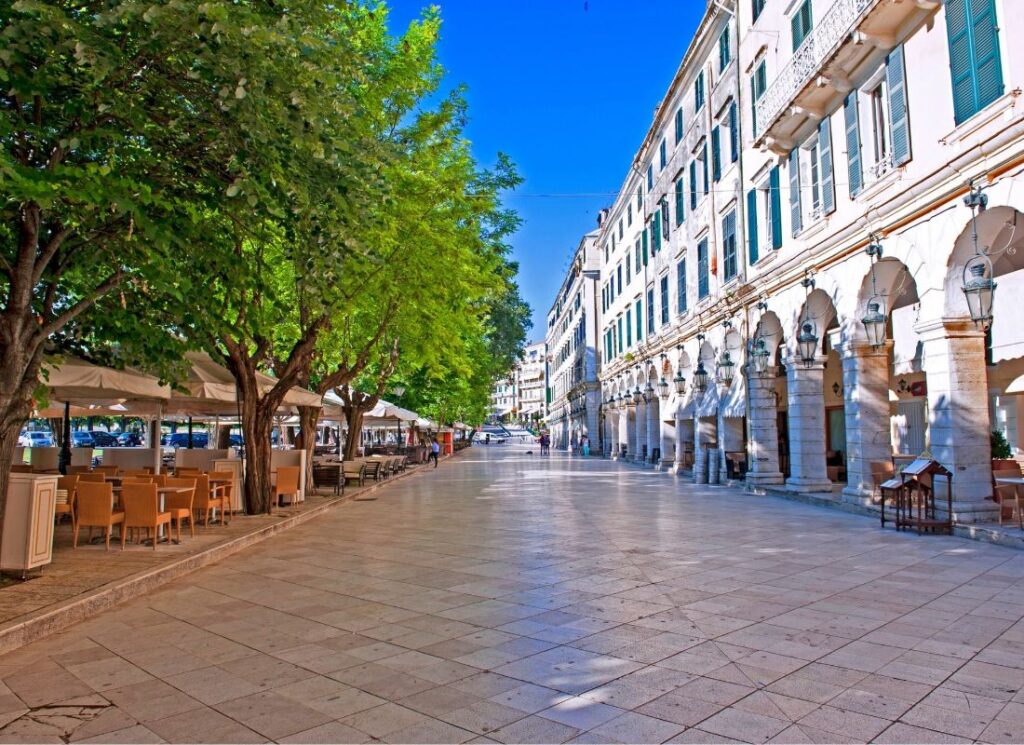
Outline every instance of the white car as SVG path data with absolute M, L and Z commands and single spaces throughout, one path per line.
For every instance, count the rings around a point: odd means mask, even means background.
M 53 442 L 50 433 L 41 431 L 30 431 L 28 432 L 23 432 L 19 438 L 19 445 L 25 447 L 53 447 Z

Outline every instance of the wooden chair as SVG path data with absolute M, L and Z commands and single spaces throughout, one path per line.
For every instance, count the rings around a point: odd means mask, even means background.
M 124 475 L 128 477 L 141 476 L 152 476 L 154 470 L 151 466 L 139 469 L 126 469 Z
M 274 487 L 273 497 L 276 504 L 281 507 L 282 496 L 291 496 L 290 505 L 297 501 L 300 487 L 300 467 L 294 467 L 282 466 L 277 469 L 277 475 Z
M 208 477 L 211 482 L 211 489 L 214 493 L 216 497 L 222 500 L 222 522 L 227 526 L 232 511 L 233 497 L 234 473 L 227 471 L 224 472 L 212 471 L 208 473 Z M 220 481 L 214 485 L 213 481 Z
M 189 520 L 190 536 L 195 537 L 194 505 L 197 482 L 196 478 L 166 478 L 167 482 L 164 486 L 187 488 L 191 490 L 186 493 L 174 494 L 168 493 L 165 497 L 165 509 L 171 516 L 172 522 L 176 524 L 180 541 L 181 521 L 185 519 Z
M 67 468 L 67 475 L 90 473 L 92 469 L 90 466 L 84 465 L 72 465 Z
M 153 483 L 153 477 L 150 475 L 144 475 L 142 476 L 126 476 L 122 478 L 121 484 L 148 484 Z
M 357 461 L 344 461 L 342 464 L 342 480 L 346 482 L 351 479 L 355 480 L 358 486 L 363 486 L 365 482 L 365 465 Z
M 313 468 L 313 478 L 314 484 L 317 488 L 324 487 L 330 487 L 335 495 L 344 493 L 345 480 L 342 476 L 342 468 L 341 464 L 320 464 L 314 463 Z
M 198 477 L 204 473 L 202 469 L 191 467 L 180 467 L 175 469 L 175 476 L 182 478 L 186 477 L 191 478 Z
M 79 478 L 77 474 L 59 477 L 56 495 L 55 514 L 56 523 L 59 523 L 63 515 L 70 515 L 73 525 L 75 522 L 75 498 L 77 486 Z
M 120 469 L 116 466 L 107 466 L 99 465 L 101 466 L 96 466 L 93 470 L 98 473 L 104 474 L 106 476 L 115 476 L 119 475 Z
M 168 478 L 167 474 L 160 473 L 162 474 L 156 474 L 151 476 L 151 481 L 159 487 L 166 486 L 167 478 Z
M 194 479 L 196 483 L 193 504 L 193 512 L 200 515 L 204 525 L 208 527 L 211 512 L 218 509 L 223 513 L 224 509 L 224 502 L 222 498 L 212 493 L 210 486 L 208 474 L 200 474 L 193 477 L 191 476 L 186 478 Z
M 91 472 L 87 472 L 79 474 L 79 483 L 87 482 L 92 483 L 106 483 L 107 479 L 103 473 Z
M 77 486 L 76 517 L 73 529 L 73 547 L 77 549 L 79 531 L 82 526 L 90 528 L 90 539 L 94 527 L 104 528 L 106 550 L 108 551 L 113 525 L 119 524 L 123 540 L 125 532 L 124 523 L 125 511 L 113 509 L 113 496 L 112 485 L 108 483 L 84 482 L 80 481 Z
M 381 464 L 379 460 L 369 459 L 363 462 L 365 469 L 365 474 L 364 478 L 368 480 L 371 476 L 375 482 L 381 480 Z
M 171 521 L 171 516 L 169 512 L 159 510 L 159 499 L 156 485 L 151 483 L 124 483 L 122 487 L 121 498 L 124 509 L 124 524 L 121 536 L 121 546 L 123 551 L 125 545 L 127 532 L 125 529 L 144 528 L 152 538 L 154 551 L 157 545 L 160 525 L 166 525 L 169 532 Z M 179 522 L 178 540 L 180 541 L 180 524 Z
M 1016 516 L 1019 528 L 1024 531 L 1024 503 L 1022 503 L 1021 485 L 1015 484 L 1000 484 L 995 480 L 999 478 L 1021 478 L 1021 471 L 1018 467 L 1014 469 L 1007 468 L 993 471 L 993 495 L 999 506 L 999 525 L 1003 524 L 1005 519 L 1012 519 Z

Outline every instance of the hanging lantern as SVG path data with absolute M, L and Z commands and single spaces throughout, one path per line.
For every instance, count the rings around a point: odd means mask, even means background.
M 758 375 L 765 375 L 768 371 L 770 358 L 770 354 L 764 339 L 760 337 L 755 342 L 754 348 L 752 352 L 752 356 L 755 370 Z
M 675 386 L 675 390 L 678 396 L 681 396 L 685 394 L 686 381 L 680 369 L 676 374 L 673 380 Z
M 698 365 L 693 377 L 693 382 L 695 390 L 700 393 L 702 393 L 707 389 L 708 375 L 706 370 L 704 367 L 703 360 L 699 360 Z
M 886 316 L 881 310 L 881 303 L 876 301 L 872 301 L 868 303 L 867 312 L 861 320 L 865 327 L 866 334 L 870 345 L 875 348 L 880 348 L 885 344 L 886 338 Z
M 653 400 L 654 394 L 654 389 L 650 381 L 648 381 L 646 386 L 644 392 L 643 398 L 645 402 L 649 402 Z
M 985 254 L 978 254 L 968 262 L 964 270 L 964 280 L 962 288 L 966 298 L 971 319 L 976 323 L 986 326 L 990 323 L 993 317 L 992 310 L 996 284 L 992 278 L 992 267 L 990 259 Z
M 634 404 L 639 405 L 643 400 L 643 394 L 638 384 L 634 389 L 633 396 L 633 400 Z
M 662 376 L 658 384 L 659 395 L 661 399 L 667 399 L 669 394 L 669 384 L 666 378 Z
M 730 385 L 732 381 L 734 372 L 734 363 L 729 352 L 725 351 L 719 360 L 717 373 L 719 382 L 725 385 Z
M 814 331 L 814 324 L 808 321 L 801 326 L 801 330 L 797 338 L 798 350 L 805 367 L 811 367 L 815 361 L 818 345 L 818 338 Z

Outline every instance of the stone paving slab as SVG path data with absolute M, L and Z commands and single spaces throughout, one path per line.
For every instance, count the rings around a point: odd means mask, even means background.
M 511 448 L 477 449 L 429 474 L 388 485 L 378 501 L 348 501 L 294 528 L 63 631 L 0 657 L 0 741 L 259 742 L 1001 742 L 1024 740 L 1024 554 L 960 538 L 898 534 L 856 515 L 685 483 L 600 460 L 532 456 Z

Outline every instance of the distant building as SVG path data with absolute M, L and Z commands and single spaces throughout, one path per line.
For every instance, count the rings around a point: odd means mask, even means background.
M 515 371 L 517 402 L 516 400 L 517 419 L 524 424 L 536 423 L 545 418 L 547 411 L 547 359 L 547 344 L 542 341 L 527 346 Z
M 509 422 L 514 418 L 516 410 L 516 388 L 514 373 L 497 381 L 492 385 L 491 400 L 491 408 L 488 418 L 492 421 Z
M 554 304 L 548 314 L 547 342 L 550 398 L 548 420 L 553 447 L 564 449 L 576 446 L 584 435 L 588 436 L 595 454 L 599 452 L 599 410 L 601 397 L 598 376 L 597 342 L 600 319 L 598 285 L 601 260 L 597 241 L 599 230 L 584 235 L 578 246 Z

